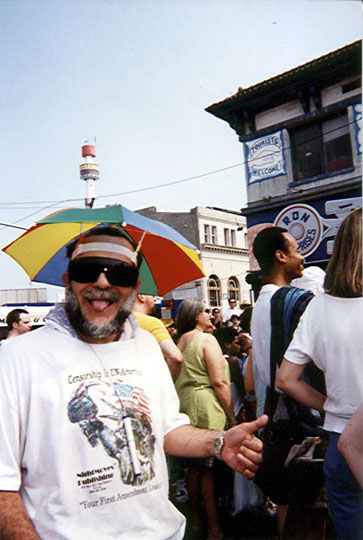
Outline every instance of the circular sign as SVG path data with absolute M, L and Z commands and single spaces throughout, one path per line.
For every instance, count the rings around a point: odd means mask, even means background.
M 312 254 L 318 247 L 322 238 L 323 229 L 321 217 L 313 207 L 303 204 L 295 204 L 287 207 L 279 213 L 275 220 L 274 225 L 286 228 L 289 233 L 294 237 L 299 246 L 300 252 L 305 257 Z

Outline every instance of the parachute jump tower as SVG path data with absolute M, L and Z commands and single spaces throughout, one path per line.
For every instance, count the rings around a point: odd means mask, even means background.
M 96 157 L 96 149 L 95 145 L 91 145 L 87 143 L 82 146 L 82 156 L 85 162 L 80 165 L 80 178 L 86 182 L 86 191 L 85 206 L 91 208 L 92 208 L 95 200 L 95 181 L 99 179 L 99 165 L 94 162 L 94 158 Z

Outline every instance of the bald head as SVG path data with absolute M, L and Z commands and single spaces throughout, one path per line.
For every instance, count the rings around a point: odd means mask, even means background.
M 151 295 L 139 294 L 138 293 L 134 308 L 134 312 L 135 311 L 149 315 L 153 312 L 155 305 L 155 297 Z

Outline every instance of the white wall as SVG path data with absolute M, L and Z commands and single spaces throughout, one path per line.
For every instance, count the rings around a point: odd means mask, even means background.
M 238 282 L 240 294 L 239 300 L 247 299 L 250 300 L 250 287 L 245 281 L 245 277 L 246 273 L 249 268 L 249 262 L 246 241 L 246 219 L 240 215 L 198 206 L 200 240 L 202 248 L 201 253 L 201 263 L 207 277 L 202 280 L 202 294 L 208 305 L 208 295 L 207 278 L 213 274 L 219 277 L 221 288 L 221 299 L 225 299 L 222 303 L 227 303 L 228 293 L 228 278 L 235 277 Z M 205 224 L 209 225 L 211 231 L 212 226 L 216 227 L 217 233 L 217 242 L 214 244 L 209 243 L 205 246 L 204 229 Z M 224 229 L 235 230 L 236 239 L 235 246 L 227 245 L 226 247 L 225 240 Z
M 262 112 L 255 115 L 255 122 L 256 130 L 264 129 L 264 128 L 275 125 L 283 121 L 286 121 L 304 114 L 302 106 L 299 100 L 294 100 L 278 106 L 273 108 L 268 109 Z

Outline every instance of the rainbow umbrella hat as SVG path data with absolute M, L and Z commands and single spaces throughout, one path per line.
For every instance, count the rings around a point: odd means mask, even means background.
M 66 246 L 81 234 L 103 225 L 119 225 L 137 245 L 141 240 L 141 252 L 144 259 L 140 268 L 140 293 L 161 296 L 183 284 L 205 276 L 195 247 L 179 233 L 167 225 L 143 216 L 120 205 L 115 205 L 102 208 L 70 208 L 61 210 L 51 214 L 42 219 L 2 250 L 20 264 L 32 281 L 54 285 L 63 286 L 61 276 L 67 268 L 69 260 L 66 256 Z

